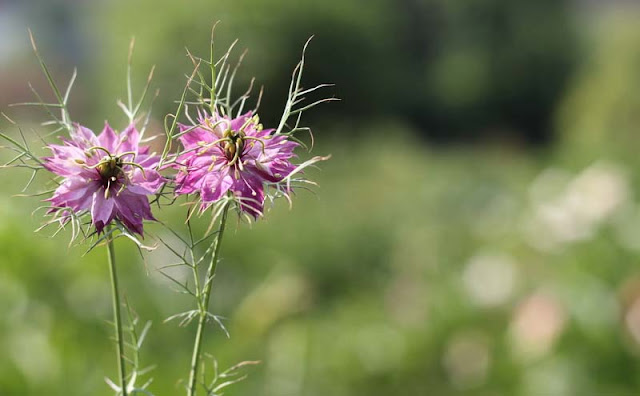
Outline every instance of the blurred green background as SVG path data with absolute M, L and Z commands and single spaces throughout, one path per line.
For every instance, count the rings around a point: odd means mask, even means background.
M 105 119 L 122 129 L 125 119 L 114 102 L 125 95 L 125 68 L 129 38 L 135 36 L 134 74 L 140 90 L 150 67 L 157 64 L 154 86 L 162 92 L 154 107 L 152 129 L 160 133 L 162 116 L 172 110 L 191 67 L 183 47 L 206 55 L 210 26 L 220 19 L 217 46 L 223 48 L 236 38 L 249 52 L 237 82 L 246 82 L 254 75 L 265 88 L 261 116 L 267 127 L 278 121 L 291 72 L 308 37 L 313 34 L 304 81 L 307 86 L 330 81 L 338 85 L 326 92 L 343 100 L 309 111 L 304 120 L 315 128 L 315 154 L 332 154 L 332 159 L 307 175 L 320 183 L 314 194 L 300 191 L 291 210 L 281 201 L 255 226 L 232 222 L 215 282 L 212 310 L 226 319 L 231 338 L 216 330 L 207 338 L 206 351 L 215 355 L 222 369 L 245 359 L 263 362 L 246 370 L 250 378 L 226 391 L 230 395 L 524 395 L 637 395 L 640 391 L 640 213 L 636 194 L 640 189 L 638 143 L 640 132 L 640 8 L 635 1 L 541 0 L 396 0 L 254 1 L 52 0 L 0 1 L 0 108 L 24 119 L 45 120 L 44 114 L 19 112 L 8 104 L 32 99 L 26 82 L 47 91 L 25 31 L 30 26 L 57 80 L 66 81 L 76 65 L 80 70 L 71 103 L 72 118 L 98 131 Z M 109 395 L 103 376 L 115 376 L 114 346 L 109 342 L 111 313 L 106 254 L 100 248 L 83 258 L 84 247 L 67 248 L 69 235 L 33 234 L 43 219 L 30 213 L 41 204 L 37 198 L 15 198 L 29 174 L 3 170 L 0 221 L 0 395 Z M 169 262 L 168 251 L 159 249 L 142 260 L 131 244 L 119 239 L 117 246 L 123 290 L 142 320 L 154 322 L 141 358 L 155 365 L 151 390 L 158 396 L 183 394 L 179 380 L 186 378 L 194 327 L 183 329 L 162 319 L 191 307 L 154 268 Z M 156 216 L 181 224 L 184 208 L 175 207 Z M 162 235 L 167 232 L 150 223 L 148 231 Z

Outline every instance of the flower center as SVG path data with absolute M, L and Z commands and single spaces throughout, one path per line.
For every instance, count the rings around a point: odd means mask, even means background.
M 244 147 L 244 132 L 240 131 L 234 131 L 230 130 L 225 131 L 224 136 L 225 140 L 223 145 L 223 149 L 226 156 L 229 161 L 233 161 L 235 158 L 240 156 Z
M 118 180 L 119 176 L 123 174 L 122 165 L 123 167 L 123 160 L 119 157 L 108 155 L 110 156 L 105 156 L 102 160 L 96 167 L 102 179 L 104 186 L 107 187 L 111 185 Z

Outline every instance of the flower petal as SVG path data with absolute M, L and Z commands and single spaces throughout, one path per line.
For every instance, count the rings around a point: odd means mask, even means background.
M 144 173 L 139 169 L 136 168 L 133 172 L 133 174 L 130 178 L 130 184 L 126 189 L 133 193 L 144 195 L 155 194 L 162 185 L 164 184 L 165 180 L 156 170 L 146 169 Z
M 99 145 L 99 142 L 93 131 L 79 124 L 75 124 L 73 129 L 70 133 L 73 142 L 80 147 L 84 149 L 95 146 Z
M 218 200 L 230 189 L 234 182 L 233 178 L 229 175 L 225 173 L 208 173 L 203 179 L 201 190 L 202 201 L 207 204 Z
M 101 146 L 107 149 L 112 154 L 116 152 L 118 144 L 118 137 L 114 131 L 106 121 L 104 128 L 102 132 L 98 137 L 98 142 L 99 140 Z
M 186 149 L 198 147 L 201 142 L 208 143 L 213 142 L 219 138 L 210 131 L 204 129 L 206 128 L 189 126 L 180 124 L 179 126 L 180 132 L 190 131 L 182 135 L 178 138 Z
M 241 179 L 235 180 L 235 181 L 231 189 L 240 200 L 240 206 L 241 210 L 251 215 L 255 218 L 262 216 L 263 212 L 264 194 L 264 189 L 262 180 L 257 176 L 250 174 L 243 174 Z
M 113 220 L 114 198 L 110 197 L 105 199 L 104 193 L 101 189 L 93 194 L 92 206 L 91 207 L 92 221 L 98 233 L 102 232 L 103 228 Z
M 138 153 L 138 148 L 140 139 L 140 135 L 135 126 L 136 125 L 130 124 L 124 131 L 120 133 L 120 144 L 116 151 L 118 154 L 126 152 L 131 152 Z
M 85 179 L 77 177 L 73 177 L 68 179 L 56 189 L 52 198 L 48 199 L 54 208 L 63 208 L 67 207 L 71 209 L 76 213 L 90 208 L 93 194 L 101 188 L 100 182 L 92 181 L 88 181 Z
M 230 129 L 233 131 L 239 131 L 247 122 L 252 115 L 252 114 L 251 110 L 243 115 L 240 116 L 230 121 Z
M 149 202 L 146 196 L 132 193 L 126 190 L 124 190 L 114 198 L 116 207 L 117 217 L 125 226 L 130 231 L 143 236 L 143 220 L 155 220 L 151 212 Z

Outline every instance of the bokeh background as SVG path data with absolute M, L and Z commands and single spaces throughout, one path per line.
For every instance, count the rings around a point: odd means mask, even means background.
M 309 35 L 315 35 L 308 53 L 304 84 L 335 83 L 326 93 L 343 99 L 308 112 L 303 119 L 315 128 L 315 154 L 332 154 L 332 159 L 308 174 L 320 184 L 315 193 L 299 192 L 292 210 L 282 201 L 254 226 L 232 222 L 215 282 L 212 310 L 226 319 L 231 338 L 216 330 L 205 344 L 223 369 L 245 359 L 263 362 L 246 370 L 249 379 L 227 390 L 229 395 L 513 395 L 532 396 L 591 395 L 626 396 L 640 393 L 640 156 L 640 7 L 636 1 L 554 0 L 327 0 L 321 1 L 273 0 L 166 1 L 150 0 L 0 0 L 0 108 L 34 129 L 47 115 L 8 107 L 12 103 L 32 99 L 26 81 L 45 93 L 47 87 L 29 45 L 27 27 L 31 28 L 56 80 L 66 82 L 76 65 L 80 71 L 71 102 L 72 118 L 98 131 L 106 118 L 121 128 L 125 122 L 115 100 L 125 96 L 125 69 L 129 39 L 135 35 L 134 77 L 140 90 L 151 66 L 157 65 L 153 87 L 162 93 L 154 105 L 152 129 L 160 133 L 162 116 L 173 110 L 191 66 L 183 47 L 206 55 L 210 26 L 219 19 L 217 45 L 222 49 L 237 37 L 249 52 L 238 80 L 239 85 L 254 76 L 265 86 L 261 117 L 267 126 L 279 120 L 291 72 Z M 100 248 L 83 258 L 85 247 L 67 247 L 69 235 L 34 234 L 42 218 L 30 213 L 41 204 L 38 198 L 15 198 L 29 174 L 7 169 L 0 174 L 0 395 L 109 395 L 103 376 L 115 376 L 114 346 L 109 342 L 111 313 L 106 255 Z M 194 328 L 161 323 L 169 315 L 188 309 L 190 301 L 174 291 L 155 268 L 168 262 L 170 254 L 160 248 L 142 260 L 131 244 L 120 239 L 117 245 L 123 289 L 142 321 L 154 323 L 142 352 L 143 362 L 155 365 L 151 390 L 158 396 L 183 394 L 178 380 L 186 378 Z M 157 214 L 168 222 L 182 223 L 183 207 Z M 160 227 L 149 225 L 149 232 L 164 235 Z

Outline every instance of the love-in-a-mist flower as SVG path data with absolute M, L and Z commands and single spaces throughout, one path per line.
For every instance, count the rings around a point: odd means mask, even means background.
M 240 204 L 240 209 L 256 218 L 262 214 L 265 197 L 265 183 L 282 183 L 297 167 L 289 161 L 294 155 L 293 151 L 298 145 L 283 134 L 273 135 L 274 129 L 263 129 L 257 117 L 250 112 L 233 119 L 215 114 L 200 119 L 200 125 L 194 126 L 180 125 L 182 134 L 179 138 L 185 150 L 177 157 L 178 171 L 176 179 L 176 194 L 199 193 L 202 211 L 231 191 Z
M 143 220 L 154 220 L 147 195 L 156 193 L 165 181 L 156 170 L 160 157 L 154 154 L 149 154 L 149 146 L 139 146 L 141 136 L 133 124 L 120 133 L 116 133 L 106 122 L 104 129 L 98 137 L 91 130 L 76 124 L 71 133 L 71 140 L 63 139 L 64 145 L 48 145 L 54 156 L 44 158 L 44 168 L 64 178 L 51 199 L 51 213 L 60 213 L 63 221 L 68 218 L 69 210 L 79 215 L 89 210 L 94 226 L 99 234 L 105 227 L 116 218 L 131 232 L 143 235 Z

